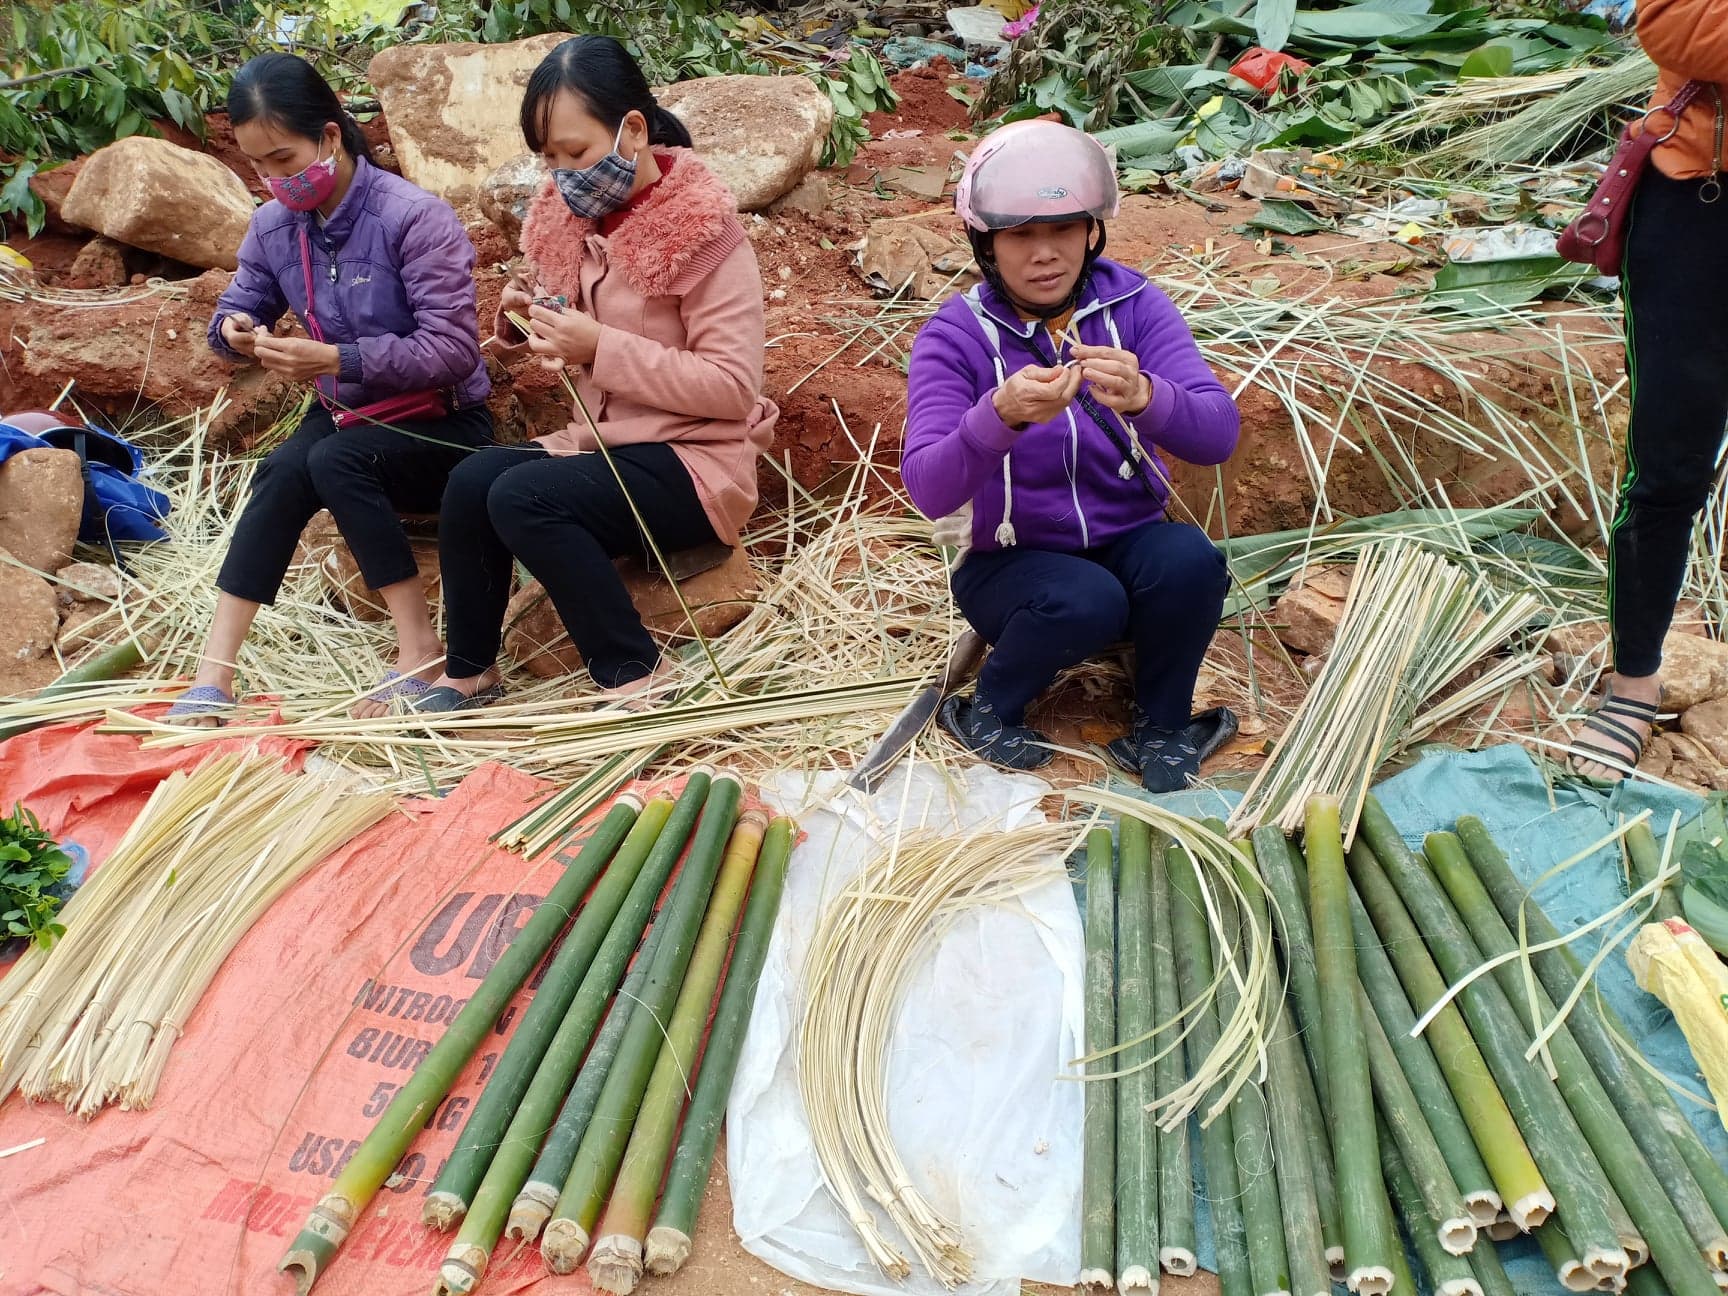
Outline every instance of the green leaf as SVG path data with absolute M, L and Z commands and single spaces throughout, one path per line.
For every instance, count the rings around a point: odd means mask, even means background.
M 1254 18 L 1257 43 L 1268 50 L 1282 51 L 1289 40 L 1296 13 L 1296 0 L 1260 0 L 1256 6 Z
M 1245 222 L 1245 229 L 1262 230 L 1292 236 L 1335 230 L 1335 223 L 1318 216 L 1301 204 L 1288 200 L 1266 199 L 1261 201 L 1259 210 Z
M 1511 46 L 1504 42 L 1491 42 L 1480 47 L 1471 53 L 1459 70 L 1459 79 L 1482 78 L 1499 78 L 1512 76 L 1514 68 L 1514 52 Z
M 1552 289 L 1573 285 L 1596 274 L 1593 269 L 1568 262 L 1557 256 L 1535 256 L 1493 261 L 1450 263 L 1437 273 L 1433 287 L 1426 300 L 1430 305 L 1463 310 L 1481 310 L 1493 307 L 1512 307 L 1533 301 Z

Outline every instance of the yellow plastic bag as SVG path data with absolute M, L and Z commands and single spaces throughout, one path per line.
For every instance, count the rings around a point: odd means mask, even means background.
M 1634 938 L 1625 955 L 1637 985 L 1663 1002 L 1673 1013 L 1716 1102 L 1719 1120 L 1728 1109 L 1728 968 L 1692 927 L 1677 918 L 1645 925 Z

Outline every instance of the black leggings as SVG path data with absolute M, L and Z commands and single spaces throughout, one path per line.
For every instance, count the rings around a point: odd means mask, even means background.
M 296 429 L 260 466 L 216 582 L 223 592 L 256 603 L 273 604 L 304 527 L 321 508 L 329 509 L 369 588 L 380 589 L 414 577 L 418 569 L 398 513 L 436 512 L 450 471 L 470 451 L 492 440 L 492 416 L 483 406 L 456 412 L 442 419 L 405 421 L 400 430 L 371 424 L 338 429 L 328 411 L 316 404 Z
M 612 560 L 622 556 L 650 557 L 640 528 L 614 473 L 600 453 L 552 456 L 538 446 L 489 448 L 471 456 L 451 473 L 440 517 L 440 551 L 447 630 L 447 674 L 467 679 L 489 669 L 497 659 L 510 592 L 513 556 L 543 585 L 596 683 L 609 689 L 648 675 L 659 658 L 659 650 L 648 633 Z M 669 445 L 655 443 L 613 447 L 611 457 L 662 554 L 716 541 L 688 471 Z
M 1622 284 L 1627 314 L 1627 361 L 1632 387 L 1626 470 L 1619 509 L 1610 527 L 1609 601 L 1616 670 L 1633 678 L 1655 674 L 1685 576 L 1693 520 L 1708 499 L 1728 417 L 1728 201 L 1705 203 L 1699 195 L 1703 181 L 1675 181 L 1652 169 L 1640 184 L 1634 205 Z

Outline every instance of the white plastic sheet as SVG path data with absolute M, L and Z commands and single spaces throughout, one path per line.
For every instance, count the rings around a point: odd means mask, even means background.
M 1061 873 L 1016 905 L 966 915 L 912 979 L 895 1031 L 888 1077 L 892 1133 L 921 1192 L 960 1226 L 975 1260 L 975 1281 L 963 1290 L 983 1296 L 1015 1296 L 1021 1278 L 1071 1286 L 1078 1278 L 1082 1087 L 1069 1078 L 1082 1030 L 1083 935 L 1072 889 Z M 871 799 L 843 789 L 840 775 L 789 775 L 763 786 L 765 800 L 796 817 L 806 837 L 792 857 L 786 891 L 731 1096 L 728 1123 L 728 1166 L 736 1229 L 746 1249 L 792 1277 L 822 1287 L 863 1294 L 934 1296 L 944 1289 L 917 1265 L 906 1284 L 894 1283 L 877 1269 L 823 1183 L 799 1092 L 796 1051 L 804 959 L 820 913 L 899 827 L 962 832 L 980 827 L 1006 829 L 1044 821 L 1037 802 L 1050 790 L 1041 780 L 976 767 L 964 773 L 918 766 L 900 770 Z

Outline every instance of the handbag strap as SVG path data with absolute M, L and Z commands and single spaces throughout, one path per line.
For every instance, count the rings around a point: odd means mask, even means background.
M 1091 420 L 1107 435 L 1126 462 L 1135 466 L 1135 478 L 1153 499 L 1163 502 L 1156 485 L 1149 477 L 1146 465 L 1150 460 L 1150 455 L 1136 455 L 1131 444 L 1088 391 L 1081 390 L 1075 398 Z M 1036 330 L 1025 339 L 1034 356 L 1045 366 L 1054 366 L 1060 363 L 1059 358 L 1045 352 Z
M 1654 107 L 1647 111 L 1644 117 L 1645 122 L 1658 113 L 1667 113 L 1673 118 L 1674 124 L 1666 135 L 1659 137 L 1657 142 L 1670 138 L 1678 130 L 1680 118 L 1685 111 L 1706 87 L 1705 81 L 1697 80 L 1689 80 L 1679 89 L 1671 100 L 1665 105 Z
M 307 227 L 310 218 L 299 226 L 299 238 L 306 304 L 304 315 L 304 320 L 307 331 L 312 340 L 322 343 L 325 339 L 316 317 L 314 306 L 314 285 L 309 234 Z M 324 390 L 321 377 L 314 379 L 314 389 L 321 403 L 328 409 L 334 411 L 336 407 L 334 400 Z

